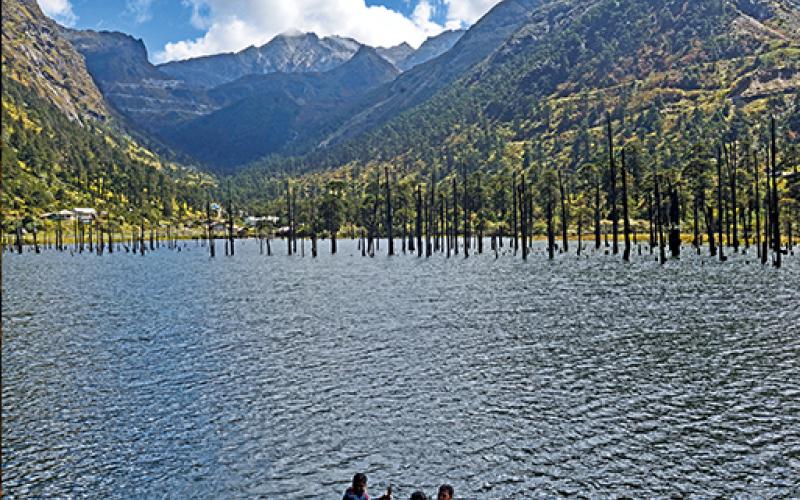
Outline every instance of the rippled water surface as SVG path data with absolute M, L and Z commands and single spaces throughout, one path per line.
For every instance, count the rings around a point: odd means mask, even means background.
M 4 255 L 2 320 L 3 488 L 6 497 L 339 498 L 355 470 L 368 472 L 373 495 L 392 481 L 398 499 L 419 488 L 434 494 L 439 483 L 450 482 L 462 498 L 522 498 L 564 496 L 699 497 L 799 497 L 800 490 L 800 256 L 789 258 L 781 271 L 757 265 L 753 255 L 735 256 L 725 264 L 691 255 L 661 267 L 646 254 L 628 266 L 604 254 L 582 259 L 563 255 L 549 263 L 540 250 L 526 263 L 508 256 L 362 258 L 350 241 L 340 243 L 340 254 L 316 259 L 260 255 L 256 241 L 238 245 L 236 257 L 211 260 L 193 242 L 182 252 L 160 250 L 148 256 L 43 254 Z

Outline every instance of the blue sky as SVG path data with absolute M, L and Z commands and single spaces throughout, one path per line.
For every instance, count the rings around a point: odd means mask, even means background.
M 121 31 L 143 39 L 152 61 L 158 62 L 242 49 L 250 45 L 261 45 L 277 34 L 292 29 L 315 32 L 323 36 L 336 34 L 355 38 L 364 43 L 377 46 L 389 46 L 405 41 L 416 47 L 426 38 L 449 28 L 464 27 L 471 24 L 499 0 L 38 0 L 43 10 L 60 23 L 78 28 Z

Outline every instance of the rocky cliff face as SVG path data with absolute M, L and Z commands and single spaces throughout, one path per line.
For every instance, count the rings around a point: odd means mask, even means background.
M 125 34 L 113 32 L 63 29 L 64 35 L 85 58 L 88 70 L 112 106 L 139 127 L 151 131 L 182 122 L 211 112 L 216 109 L 207 98 L 204 91 L 190 87 L 184 82 L 165 74 L 149 62 L 146 49 L 142 41 Z
M 54 105 L 74 121 L 89 119 L 104 119 L 110 116 L 102 95 L 94 83 L 84 64 L 84 59 L 62 35 L 60 26 L 43 14 L 35 0 L 3 0 L 2 5 L 2 78 L 9 78 L 18 82 Z
M 465 32 L 464 30 L 448 30 L 436 36 L 428 38 L 418 49 L 396 64 L 400 70 L 406 71 L 420 64 L 422 64 L 439 56 L 450 50 L 458 41 L 462 37 Z
M 408 44 L 404 42 L 400 44 L 392 47 L 379 47 L 375 49 L 382 57 L 393 64 L 398 67 L 401 62 L 411 56 L 416 50 Z

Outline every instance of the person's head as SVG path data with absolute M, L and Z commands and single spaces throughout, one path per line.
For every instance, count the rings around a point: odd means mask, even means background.
M 410 500 L 428 500 L 428 498 L 424 493 L 420 491 L 417 491 L 411 494 Z
M 355 493 L 359 495 L 363 494 L 367 488 L 367 476 L 362 473 L 356 473 L 353 478 L 352 483 L 352 488 Z
M 452 486 L 448 484 L 444 484 L 439 487 L 437 498 L 437 500 L 452 500 L 454 495 L 454 490 Z

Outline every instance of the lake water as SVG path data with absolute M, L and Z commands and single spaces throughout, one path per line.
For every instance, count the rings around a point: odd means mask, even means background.
M 143 257 L 131 255 L 5 254 L 3 258 L 2 348 L 3 486 L 5 497 L 339 498 L 355 471 L 367 472 L 373 496 L 392 481 L 398 500 L 421 488 L 433 495 L 441 482 L 452 483 L 461 498 L 527 498 L 565 496 L 636 497 L 800 497 L 800 256 L 787 258 L 783 270 L 760 266 L 753 255 L 734 255 L 727 264 L 689 254 L 662 267 L 646 254 L 627 266 L 617 257 L 596 254 L 584 259 L 563 255 L 549 263 L 540 246 L 530 260 L 487 254 L 465 258 L 361 257 L 353 242 L 342 240 L 338 256 L 327 255 L 327 241 L 316 258 L 285 257 L 285 244 L 272 242 L 277 256 L 260 255 L 257 241 L 238 245 L 236 257 L 211 259 L 192 242 L 180 253 L 163 249 Z

